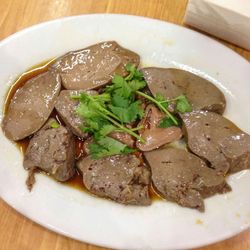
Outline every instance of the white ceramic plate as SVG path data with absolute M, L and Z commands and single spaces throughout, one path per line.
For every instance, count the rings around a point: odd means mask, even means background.
M 79 240 L 107 247 L 129 249 L 178 249 L 195 247 L 215 242 L 234 235 L 250 226 L 250 171 L 244 171 L 231 176 L 228 180 L 234 191 L 224 195 L 218 195 L 205 200 L 206 212 L 201 213 L 191 209 L 181 207 L 169 202 L 156 201 L 149 207 L 137 207 L 120 205 L 110 201 L 93 197 L 83 192 L 59 184 L 43 175 L 37 176 L 37 182 L 32 192 L 28 192 L 25 186 L 26 173 L 22 167 L 22 155 L 13 143 L 7 140 L 0 130 L 0 195 L 9 204 L 25 216 L 50 229 L 57 232 Z M 168 23 L 140 17 L 121 15 L 107 15 L 88 15 L 65 18 L 37 25 L 13 35 L 0 43 L 0 105 L 2 109 L 7 90 L 15 78 L 30 67 L 48 59 L 61 55 L 71 50 L 79 49 L 91 44 L 106 40 L 115 40 L 124 46 L 138 53 L 141 57 L 143 65 L 149 65 L 180 68 L 191 71 L 214 82 L 225 94 L 227 102 L 225 116 L 229 118 L 245 131 L 250 132 L 249 100 L 250 96 L 250 66 L 247 61 L 234 52 L 211 39 L 188 29 Z

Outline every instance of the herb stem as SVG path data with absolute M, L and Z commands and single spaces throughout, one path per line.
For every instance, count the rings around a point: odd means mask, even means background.
M 136 91 L 137 94 L 144 97 L 157 105 L 163 112 L 167 114 L 170 119 L 174 122 L 174 124 L 178 126 L 178 122 L 170 112 L 159 102 L 150 96 L 140 91 Z
M 104 108 L 103 108 L 99 111 L 102 111 L 113 118 L 119 121 L 119 118 L 111 112 L 108 110 Z
M 138 126 L 140 127 L 131 128 L 131 131 L 137 131 L 144 128 L 144 126 L 142 125 Z
M 139 126 L 134 128 L 130 128 L 130 131 L 137 131 L 144 128 L 144 126 L 142 125 Z M 122 132 L 124 131 L 120 129 L 116 129 L 115 132 Z
M 102 113 L 99 114 L 111 122 L 122 130 L 126 132 L 136 138 L 143 143 L 145 143 L 145 140 L 137 134 L 131 130 L 127 128 L 120 124 L 116 121 L 107 115 L 106 115 Z
M 119 118 L 111 112 L 103 107 L 98 103 L 98 107 L 97 108 L 101 111 L 99 112 L 103 112 L 108 115 L 119 121 Z M 88 95 L 89 100 L 90 100 L 94 103 L 96 103 L 96 101 L 92 96 Z

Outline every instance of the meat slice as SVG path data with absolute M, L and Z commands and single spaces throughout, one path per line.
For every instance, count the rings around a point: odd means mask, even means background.
M 139 126 L 144 126 L 142 127 L 144 128 L 139 131 L 140 135 L 145 141 L 145 143 L 141 143 L 138 139 L 136 143 L 137 148 L 141 150 L 142 151 L 149 151 L 157 148 L 165 144 L 172 142 L 181 138 L 182 136 L 182 132 L 180 128 L 175 126 L 170 127 L 166 128 L 159 128 L 159 124 L 161 120 L 164 116 L 164 114 L 160 111 L 153 105 L 148 105 L 146 108 L 144 117 L 138 125 Z
M 84 142 L 83 145 L 83 149 L 86 155 L 89 155 L 90 153 L 90 146 L 93 142 L 94 144 L 94 140 L 93 136 L 88 137 Z
M 197 155 L 207 160 L 211 165 L 218 173 L 225 174 L 229 171 L 230 163 L 227 158 L 223 152 L 222 147 L 219 143 L 225 144 L 227 142 L 222 143 L 224 139 L 242 132 L 237 126 L 227 119 L 215 113 L 206 111 L 193 111 L 195 112 L 187 113 L 181 115 L 183 122 L 185 132 L 187 139 L 188 146 L 191 151 Z M 241 146 L 244 147 L 244 145 Z
M 26 152 L 25 152 L 23 165 L 26 170 L 33 170 L 38 168 L 53 176 L 56 180 L 61 181 L 66 181 L 74 175 L 75 171 L 75 143 L 73 135 L 67 128 L 61 125 L 57 128 L 52 128 L 51 126 L 55 121 L 55 119 L 49 119 L 49 121 L 34 135 L 29 144 Z
M 119 132 L 113 131 L 115 132 L 111 132 L 108 136 L 122 143 L 127 145 L 128 147 L 133 148 L 135 143 L 135 138 L 129 134 L 125 132 Z M 126 127 L 130 129 L 132 129 L 132 126 L 129 124 L 127 124 Z
M 204 205 L 203 198 L 208 197 L 217 193 L 223 193 L 231 190 L 221 175 L 217 175 L 216 171 L 207 167 L 206 163 L 198 157 L 184 150 L 172 148 L 163 148 L 165 149 L 160 149 L 149 152 L 145 152 L 144 155 L 151 168 L 152 176 L 152 181 L 155 188 L 164 198 L 177 203 L 182 206 L 194 208 L 204 212 Z
M 78 90 L 80 91 L 74 90 L 62 90 L 56 100 L 56 102 L 55 107 L 60 116 L 68 127 L 75 135 L 84 139 L 88 137 L 88 133 L 83 132 L 80 128 L 83 124 L 84 122 L 81 117 L 77 115 L 76 110 L 79 104 L 79 100 L 75 99 L 72 99 L 71 96 L 75 95 L 79 95 L 79 94 L 84 91 Z M 93 95 L 99 93 L 96 91 L 87 91 L 87 93 Z
M 166 99 L 172 99 L 182 94 L 186 95 L 191 104 L 192 104 L 193 110 L 206 110 L 215 112 L 221 114 L 224 112 L 226 104 L 225 98 L 223 94 L 215 85 L 208 81 L 196 75 L 186 71 L 178 69 L 170 68 L 161 68 L 152 67 L 148 68 L 141 69 L 149 88 L 151 92 L 154 96 L 158 93 L 162 94 Z
M 125 132 L 113 132 L 109 134 L 110 137 L 124 144 L 125 144 L 131 148 L 135 147 L 134 146 L 134 142 L 135 143 L 134 137 L 129 134 Z
M 230 172 L 233 173 L 246 169 L 250 169 L 250 136 L 244 133 L 241 133 L 226 137 L 219 142 L 220 147 L 222 152 L 226 158 L 229 162 L 230 166 Z
M 114 41 L 108 41 L 93 45 L 84 49 L 67 53 L 67 54 L 57 59 L 54 65 L 50 68 L 57 71 L 61 75 L 63 86 L 67 89 L 79 90 L 80 89 L 84 90 L 93 89 L 97 88 L 106 84 L 110 82 L 114 74 L 119 74 L 123 76 L 127 75 L 125 68 L 126 64 L 129 63 L 135 64 L 138 67 L 140 59 L 139 56 L 135 53 L 122 47 Z
M 15 141 L 20 140 L 30 135 L 39 130 L 46 121 L 51 113 L 53 109 L 55 104 L 55 100 L 59 93 L 61 88 L 60 78 L 59 75 L 52 72 L 46 72 L 35 77 L 27 81 L 24 86 L 17 90 L 11 101 L 9 108 L 3 120 L 2 125 L 3 130 L 6 136 L 10 139 Z
M 77 166 L 83 176 L 83 182 L 86 188 L 92 193 L 101 197 L 109 198 L 117 202 L 125 204 L 140 205 L 150 205 L 151 201 L 149 197 L 148 188 L 150 181 L 150 171 L 146 167 L 141 165 L 139 159 L 134 155 L 130 154 L 128 155 L 117 155 L 103 158 L 98 160 L 94 160 L 89 156 L 78 161 Z

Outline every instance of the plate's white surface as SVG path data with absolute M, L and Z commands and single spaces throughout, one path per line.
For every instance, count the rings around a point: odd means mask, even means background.
M 139 249 L 172 249 L 189 248 L 211 243 L 231 236 L 250 226 L 250 171 L 243 171 L 230 177 L 229 182 L 234 191 L 224 195 L 218 195 L 205 200 L 206 212 L 202 213 L 189 209 L 180 207 L 172 203 L 160 201 L 155 202 L 149 207 L 137 207 L 120 205 L 106 200 L 95 198 L 77 190 L 59 184 L 43 175 L 37 176 L 37 182 L 32 192 L 28 192 L 25 186 L 26 173 L 22 167 L 22 155 L 12 143 L 6 139 L 0 130 L 0 194 L 3 199 L 21 213 L 40 224 L 52 230 L 83 241 L 95 244 L 114 248 Z M 120 15 L 85 15 L 57 20 L 32 27 L 11 36 L 0 43 L 0 105 L 2 109 L 6 92 L 9 86 L 17 76 L 28 68 L 40 62 L 103 40 L 115 40 L 124 46 L 138 53 L 141 57 L 143 65 L 148 65 L 183 68 L 205 77 L 216 84 L 225 94 L 227 101 L 225 116 L 229 118 L 245 131 L 250 132 L 249 100 L 250 96 L 250 66 L 248 62 L 232 51 L 211 39 L 190 30 L 168 23 L 139 17 Z

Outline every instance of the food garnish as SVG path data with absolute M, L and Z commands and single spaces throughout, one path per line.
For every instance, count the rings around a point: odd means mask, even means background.
M 172 126 L 178 126 L 179 124 L 178 118 L 168 110 L 169 104 L 174 102 L 176 107 L 176 112 L 180 112 L 182 113 L 191 110 L 191 106 L 186 97 L 182 95 L 172 100 L 166 100 L 162 95 L 157 94 L 155 98 L 141 91 L 146 87 L 146 83 L 142 74 L 133 64 L 127 64 L 126 69 L 129 74 L 126 78 L 116 74 L 112 80 L 112 84 L 107 86 L 101 94 L 93 95 L 84 92 L 79 95 L 74 95 L 70 97 L 73 99 L 78 99 L 80 103 L 76 111 L 79 116 L 85 121 L 81 129 L 85 132 L 87 132 L 93 135 L 94 141 L 90 146 L 90 151 L 93 158 L 97 159 L 105 156 L 117 154 L 125 154 L 133 152 L 135 150 L 120 142 L 108 136 L 111 132 L 124 132 L 129 134 L 144 144 L 144 140 L 140 135 L 135 132 L 141 128 L 128 128 L 127 126 L 143 118 L 144 116 L 144 110 L 142 107 L 142 101 L 136 98 L 140 96 L 156 105 L 166 115 L 159 124 L 159 127 L 164 128 Z
M 50 124 L 50 127 L 53 128 L 59 128 L 60 124 L 56 121 L 52 121 Z

